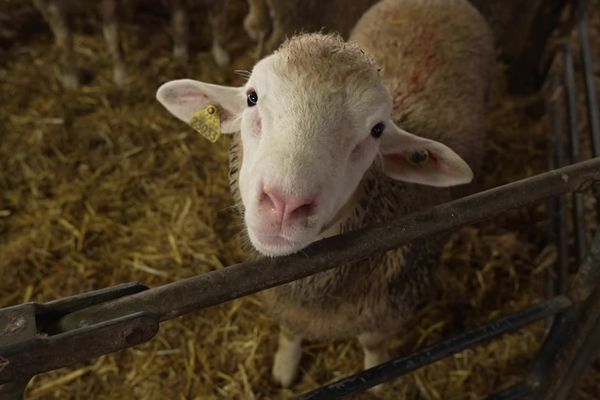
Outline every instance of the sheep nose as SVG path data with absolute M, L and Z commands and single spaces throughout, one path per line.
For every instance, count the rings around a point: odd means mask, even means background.
M 264 188 L 261 197 L 261 204 L 264 210 L 271 218 L 279 223 L 288 223 L 297 221 L 307 217 L 314 212 L 315 205 L 314 196 L 303 196 L 285 195 L 280 191 L 274 188 Z

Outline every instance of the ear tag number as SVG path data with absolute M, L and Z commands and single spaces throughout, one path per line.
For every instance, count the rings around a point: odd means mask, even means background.
M 406 154 L 406 158 L 407 162 L 413 165 L 418 167 L 422 166 L 428 162 L 430 158 L 430 154 L 428 150 L 426 149 L 422 149 L 418 150 L 415 150 L 411 152 Z
M 194 113 L 188 124 L 196 131 L 211 142 L 214 143 L 218 140 L 221 135 L 221 127 L 219 110 L 217 106 L 210 103 L 208 106 Z

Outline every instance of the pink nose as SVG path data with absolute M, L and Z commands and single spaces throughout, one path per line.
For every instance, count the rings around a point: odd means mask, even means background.
M 292 196 L 282 194 L 279 190 L 272 188 L 264 188 L 261 197 L 261 205 L 266 213 L 274 220 L 280 223 L 287 223 L 308 217 L 314 210 L 315 204 L 314 197 L 310 196 Z

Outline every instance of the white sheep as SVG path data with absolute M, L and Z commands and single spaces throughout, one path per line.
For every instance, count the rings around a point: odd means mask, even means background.
M 384 0 L 370 9 L 357 24 L 349 43 L 334 35 L 306 34 L 290 38 L 278 51 L 257 63 L 244 87 L 225 87 L 189 80 L 175 80 L 160 86 L 156 97 L 176 117 L 195 126 L 207 116 L 206 107 L 220 115 L 222 132 L 235 134 L 230 153 L 231 186 L 243 212 L 247 236 L 255 249 L 266 257 L 295 253 L 316 240 L 440 203 L 450 198 L 448 187 L 471 182 L 473 173 L 462 157 L 477 166 L 482 156 L 485 106 L 494 58 L 492 39 L 486 22 L 466 0 Z M 398 331 L 428 291 L 432 268 L 437 262 L 443 239 L 439 235 L 357 263 L 344 266 L 269 290 L 262 294 L 265 306 L 282 326 L 272 372 L 276 382 L 289 387 L 297 374 L 302 339 L 337 339 L 357 336 L 365 352 L 365 369 L 388 360 L 386 339 Z

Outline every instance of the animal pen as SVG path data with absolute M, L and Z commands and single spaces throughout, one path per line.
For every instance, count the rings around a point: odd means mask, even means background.
M 535 101 L 521 99 L 501 110 L 492 123 L 501 126 L 507 112 L 540 113 L 538 104 L 545 104 L 543 122 L 518 122 L 507 127 L 518 130 L 521 123 L 534 125 L 536 139 L 521 138 L 516 131 L 509 140 L 491 143 L 490 160 L 512 172 L 487 169 L 498 179 L 483 183 L 511 182 L 375 226 L 319 241 L 297 255 L 242 263 L 239 242 L 224 243 L 236 227 L 218 227 L 226 218 L 222 203 L 228 185 L 211 182 L 210 174 L 222 174 L 226 148 L 219 143 L 195 156 L 191 137 L 164 121 L 148 117 L 145 107 L 124 106 L 138 101 L 147 78 L 132 82 L 129 95 L 111 88 L 110 78 L 102 74 L 78 92 L 64 95 L 64 105 L 54 108 L 46 102 L 51 94 L 62 93 L 57 82 L 46 83 L 43 99 L 25 101 L 17 95 L 12 110 L 0 113 L 3 129 L 20 127 L 31 131 L 32 139 L 14 138 L 4 131 L 0 149 L 0 191 L 0 273 L 0 398 L 42 397 L 71 398 L 114 398 L 114 392 L 95 393 L 84 385 L 96 373 L 99 386 L 106 387 L 127 374 L 120 397 L 145 398 L 257 398 L 331 399 L 351 395 L 402 375 L 405 398 L 588 399 L 600 397 L 598 382 L 584 382 L 576 396 L 575 389 L 600 351 L 600 234 L 590 239 L 600 209 L 593 197 L 600 179 L 600 121 L 590 35 L 600 35 L 599 15 L 590 18 L 585 0 L 548 2 L 530 22 L 529 41 L 507 71 L 510 85 L 520 88 L 545 81 Z M 198 311 L 384 251 L 427 236 L 468 226 L 454 235 L 446 249 L 439 292 L 452 297 L 437 309 L 425 307 L 410 325 L 415 336 L 397 345 L 401 357 L 360 373 L 334 366 L 340 373 L 307 379 L 290 390 L 263 389 L 268 385 L 264 366 L 250 358 L 227 367 L 227 355 L 268 353 L 269 343 L 257 330 L 274 328 L 255 314 L 244 315 L 239 302 L 227 309 L 216 307 L 214 320 Z M 5 104 L 14 87 L 25 91 L 44 68 L 43 64 L 26 71 L 24 64 L 52 54 L 36 47 L 13 64 L 0 65 L 3 80 L 9 72 L 22 72 L 22 78 L 4 87 Z M 60 147 L 88 123 L 103 134 L 82 138 L 82 145 L 70 150 L 88 154 L 106 145 L 110 151 L 71 162 Z M 500 154 L 499 147 L 525 158 L 532 144 L 548 143 L 548 149 L 534 150 L 540 164 L 525 179 L 511 156 Z M 163 192 L 167 197 L 153 209 L 113 209 L 110 202 Z M 176 358 L 189 358 L 177 373 L 189 376 L 166 392 L 152 393 L 159 385 L 139 393 L 150 370 L 160 386 L 181 378 L 167 366 Z M 184 178 L 204 186 L 199 199 L 178 181 L 170 186 L 182 167 L 191 169 Z M 181 71 L 164 59 L 152 60 L 150 75 L 173 75 Z M 61 195 L 68 197 L 73 185 L 84 193 L 81 210 L 58 210 L 75 206 L 68 200 L 52 202 Z M 118 361 L 100 356 L 150 341 L 160 347 L 143 347 Z M 80 57 L 94 60 L 97 44 L 82 36 L 76 47 Z M 332 358 L 342 361 L 356 350 L 345 343 L 329 346 Z M 122 140 L 109 134 L 124 127 L 127 132 L 149 130 L 154 139 L 149 142 L 135 134 Z M 58 182 L 54 173 L 36 174 L 63 164 L 74 173 Z M 254 337 L 237 348 L 226 345 L 244 328 Z M 32 379 L 35 375 L 84 362 L 88 364 L 65 375 L 54 373 Z M 195 315 L 162 328 L 168 332 L 161 337 L 158 324 L 195 311 Z M 480 223 L 508 212 L 503 229 Z M 505 345 L 482 352 L 477 362 L 475 346 L 502 341 Z M 47 147 L 40 144 L 44 128 L 60 136 Z M 14 156 L 25 148 L 40 156 L 33 162 Z M 104 174 L 122 188 L 110 188 L 95 180 Z M 130 63 L 150 63 L 147 54 L 133 54 Z M 206 218 L 201 227 L 191 226 L 185 220 L 187 214 L 196 219 Z M 255 299 L 245 298 L 243 306 L 258 313 Z M 154 159 L 153 150 L 168 158 L 182 157 L 175 162 Z M 478 381 L 477 375 L 496 368 L 500 372 Z M 497 263 L 515 247 L 517 252 L 506 259 L 509 268 Z M 132 122 L 117 122 L 125 111 L 132 113 Z M 499 335 L 526 331 L 531 333 L 509 339 Z M 137 246 L 137 251 L 120 254 L 118 247 Z M 207 347 L 214 349 L 214 360 L 200 354 Z M 555 27 L 556 36 L 548 46 L 541 46 Z M 215 66 L 203 63 L 209 73 L 220 79 Z M 207 243 L 195 238 L 184 243 L 181 238 L 208 235 Z M 399 398 L 397 392 L 383 390 L 383 398 Z M 424 366 L 449 358 L 456 364 Z M 105 286 L 130 280 L 149 280 L 149 286 L 136 282 Z M 101 164 L 107 154 L 121 164 Z M 207 329 L 226 332 L 217 341 Z M 536 232 L 512 233 L 531 224 Z M 441 323 L 444 313 L 456 313 L 454 319 Z M 94 185 L 101 185 L 108 195 L 95 194 Z M 19 177 L 9 177 L 9 168 L 19 168 Z M 31 204 L 19 196 L 27 196 L 43 199 Z M 455 275 L 471 275 L 474 281 L 460 281 Z M 150 167 L 157 175 L 148 177 L 142 170 Z M 56 268 L 72 269 L 71 275 L 63 275 Z M 173 226 L 165 232 L 159 227 L 167 221 Z M 141 217 L 151 220 L 149 227 L 141 226 Z M 141 180 L 142 193 L 130 182 Z M 159 135 L 168 128 L 175 132 L 170 136 Z M 479 272 L 477 257 L 486 260 Z M 313 355 L 312 364 L 326 364 Z M 227 319 L 237 319 L 238 325 L 228 325 Z M 142 243 L 129 239 L 139 233 Z M 18 111 L 28 108 L 30 119 Z M 217 364 L 223 371 L 210 375 Z M 487 250 L 475 241 L 489 242 Z M 110 222 L 122 215 L 124 223 Z M 530 243 L 521 250 L 519 240 Z M 597 365 L 589 373 L 599 376 Z M 45 244 L 30 248 L 35 240 Z M 458 384 L 440 383 L 444 378 Z M 473 255 L 462 259 L 460 252 Z M 537 75 L 537 82 L 525 81 Z

